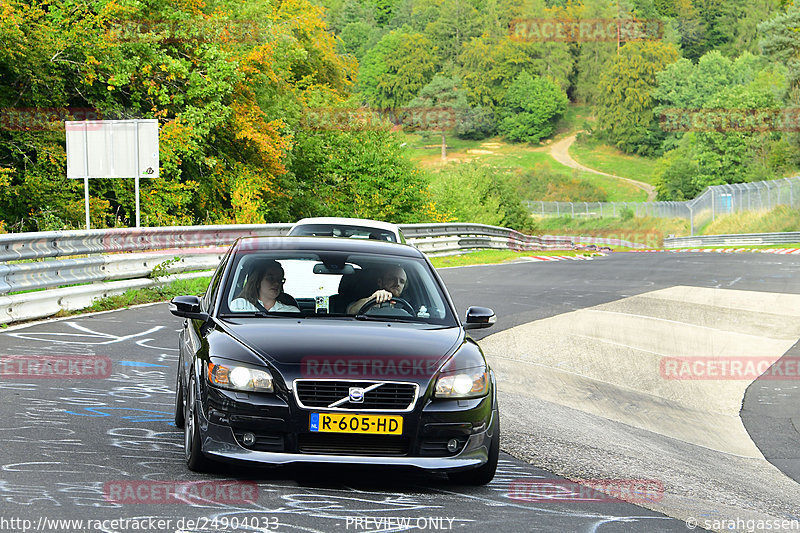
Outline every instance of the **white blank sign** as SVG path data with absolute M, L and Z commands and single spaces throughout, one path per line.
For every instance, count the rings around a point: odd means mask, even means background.
M 159 174 L 158 120 L 154 119 L 136 120 L 66 121 L 67 177 L 73 179 L 94 178 L 133 178 L 137 177 L 144 178 L 157 178 Z M 138 169 L 137 164 L 137 127 L 138 129 Z

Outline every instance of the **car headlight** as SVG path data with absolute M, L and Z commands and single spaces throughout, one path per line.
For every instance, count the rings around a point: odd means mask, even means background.
M 209 362 L 207 377 L 209 382 L 213 385 L 221 388 L 240 391 L 257 392 L 273 392 L 273 378 L 270 372 L 265 369 L 257 369 L 245 366 L 225 365 Z
M 436 381 L 434 395 L 437 398 L 461 399 L 485 396 L 489 390 L 489 377 L 485 361 L 477 346 L 464 344 L 448 361 L 443 367 Z
M 435 396 L 438 398 L 457 398 L 459 399 L 480 397 L 488 394 L 488 374 L 485 367 L 474 369 L 466 370 L 455 373 L 441 374 L 437 380 L 435 390 Z

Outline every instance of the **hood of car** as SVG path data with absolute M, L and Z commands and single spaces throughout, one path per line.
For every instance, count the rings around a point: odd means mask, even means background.
M 228 322 L 224 328 L 229 335 L 269 362 L 285 375 L 313 379 L 430 379 L 447 357 L 464 341 L 464 331 L 459 327 L 447 327 L 390 322 L 365 322 L 346 320 L 242 319 Z

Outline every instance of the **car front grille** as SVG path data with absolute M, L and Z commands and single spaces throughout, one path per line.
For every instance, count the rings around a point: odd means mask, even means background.
M 408 454 L 408 438 L 397 436 L 369 435 L 353 435 L 301 434 L 298 437 L 298 449 L 300 453 L 311 454 L 342 455 L 371 456 L 403 456 Z
M 397 382 L 379 382 L 323 380 L 295 380 L 295 387 L 296 397 L 301 407 L 347 410 L 353 410 L 408 411 L 412 410 L 415 403 L 418 389 L 416 384 Z M 333 407 L 329 406 L 349 397 L 350 389 L 354 387 L 365 389 L 379 384 L 379 386 L 363 394 L 363 402 L 358 403 L 347 401 Z

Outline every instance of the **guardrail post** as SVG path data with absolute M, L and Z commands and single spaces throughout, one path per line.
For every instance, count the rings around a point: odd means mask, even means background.
M 574 203 L 572 202 L 570 202 L 571 211 L 572 215 L 571 215 L 573 219 L 575 215 L 574 210 Z

